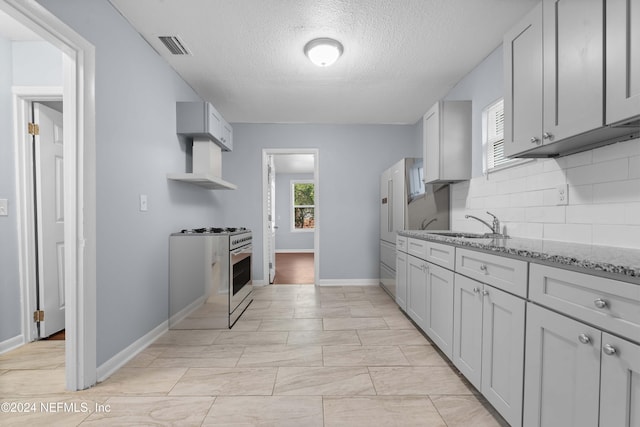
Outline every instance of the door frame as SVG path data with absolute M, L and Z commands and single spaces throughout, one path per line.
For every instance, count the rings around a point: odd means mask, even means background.
M 26 132 L 27 126 L 31 119 L 31 104 L 40 101 L 63 101 L 63 87 L 14 86 L 12 90 L 13 94 L 14 118 L 15 122 L 14 151 L 16 157 L 17 215 L 21 297 L 22 307 L 22 332 L 26 343 L 39 339 L 36 324 L 30 314 L 37 310 L 36 273 L 38 262 L 36 250 L 36 215 L 34 201 L 36 196 L 34 188 L 34 181 L 33 146 L 30 142 L 31 136 Z
M 64 107 L 63 124 L 65 135 L 64 157 L 65 161 L 64 177 L 65 255 L 65 292 L 66 298 L 65 369 L 66 389 L 79 390 L 88 388 L 95 384 L 97 379 L 96 328 L 96 231 L 95 120 L 95 47 L 35 0 L 0 0 L 0 9 L 63 52 L 63 67 L 64 83 L 62 96 Z M 20 248 L 20 287 L 24 289 L 27 272 L 25 254 Z M 23 197 L 24 190 L 17 184 L 18 198 Z M 25 208 L 18 203 L 18 219 Z M 16 169 L 22 159 L 15 153 Z M 14 129 L 14 136 L 19 134 L 18 129 Z M 23 328 L 22 335 L 23 340 L 26 332 Z
M 287 154 L 310 154 L 314 156 L 314 189 L 315 204 L 314 213 L 315 217 L 314 242 L 314 286 L 319 286 L 319 248 L 320 242 L 319 238 L 320 232 L 320 218 L 319 153 L 319 149 L 315 148 L 308 149 L 302 148 L 271 148 L 262 150 L 262 185 L 263 189 L 262 200 L 263 209 L 262 218 L 263 260 L 263 275 L 264 286 L 269 285 L 269 276 L 268 241 L 269 237 L 268 220 L 267 194 L 268 190 L 268 173 L 267 158 L 270 155 Z

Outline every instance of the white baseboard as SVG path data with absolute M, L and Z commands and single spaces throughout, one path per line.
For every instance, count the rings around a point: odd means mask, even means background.
M 25 344 L 24 335 L 21 334 L 7 340 L 0 342 L 0 354 L 2 354 L 17 348 Z
M 380 283 L 379 279 L 324 279 L 319 281 L 319 286 L 376 286 Z
M 313 248 L 309 249 L 276 249 L 275 253 L 313 253 L 315 252 Z
M 137 355 L 152 343 L 160 336 L 168 330 L 168 321 L 164 321 L 155 328 L 104 363 L 97 368 L 97 381 L 101 382 L 105 380 Z
M 183 320 L 187 317 L 194 311 L 204 304 L 205 300 L 205 296 L 202 296 L 169 318 L 168 322 L 168 326 L 171 327 L 176 324 Z

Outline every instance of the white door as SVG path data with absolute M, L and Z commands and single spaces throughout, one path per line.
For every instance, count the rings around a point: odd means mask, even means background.
M 269 262 L 269 285 L 274 282 L 276 272 L 275 241 L 275 234 L 277 227 L 275 224 L 275 176 L 274 155 L 267 155 L 267 205 L 268 217 L 267 219 L 269 232 L 268 233 L 269 242 L 268 245 L 269 252 L 268 256 Z
M 39 310 L 44 311 L 44 320 L 40 322 L 40 338 L 47 337 L 65 328 L 64 257 L 64 218 L 63 147 L 63 114 L 39 103 L 33 103 L 33 120 L 39 127 L 39 135 L 35 136 L 36 214 L 38 273 L 38 298 Z

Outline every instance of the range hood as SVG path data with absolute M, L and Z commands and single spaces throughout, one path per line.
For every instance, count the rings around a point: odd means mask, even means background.
M 168 179 L 192 183 L 210 189 L 223 189 L 236 190 L 237 186 L 221 179 L 222 173 L 221 150 L 220 146 L 208 138 L 193 138 L 192 165 L 192 173 L 181 173 L 167 174 Z

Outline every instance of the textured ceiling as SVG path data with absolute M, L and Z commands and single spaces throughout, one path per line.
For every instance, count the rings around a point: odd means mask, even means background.
M 441 97 L 501 43 L 504 33 L 540 0 L 200 0 L 110 0 L 113 4 L 136 29 L 204 99 L 213 102 L 229 122 L 280 123 L 415 123 L 431 105 Z M 344 54 L 333 67 L 317 68 L 303 55 L 303 47 L 310 40 L 318 37 L 336 37 L 344 46 Z M 172 56 L 156 37 L 177 34 L 193 56 Z

